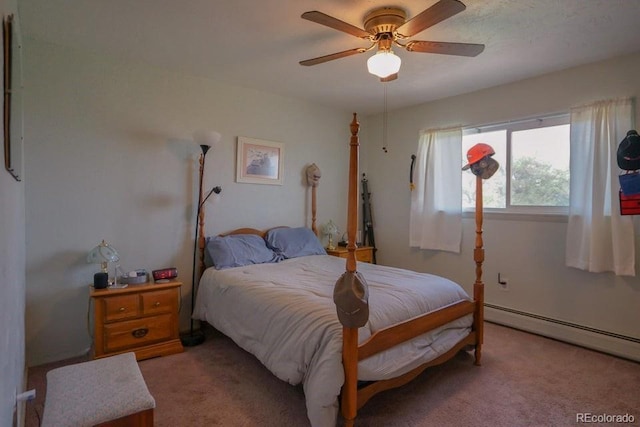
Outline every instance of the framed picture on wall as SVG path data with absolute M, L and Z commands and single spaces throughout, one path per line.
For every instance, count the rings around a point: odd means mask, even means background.
M 268 141 L 244 137 L 238 137 L 237 148 L 237 157 L 236 182 L 243 183 L 283 185 L 283 180 L 284 143 Z

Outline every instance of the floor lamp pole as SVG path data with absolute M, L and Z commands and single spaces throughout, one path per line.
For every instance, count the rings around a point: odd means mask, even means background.
M 202 152 L 199 161 L 200 166 L 199 171 L 199 186 L 197 210 L 195 225 L 193 257 L 191 300 L 190 326 L 189 333 L 182 336 L 181 339 L 183 346 L 195 346 L 203 343 L 205 339 L 204 333 L 200 330 L 194 332 L 194 325 L 193 314 L 195 302 L 196 286 L 196 264 L 198 245 L 198 233 L 202 204 L 202 189 L 205 160 L 206 154 L 210 147 L 209 145 L 200 145 Z

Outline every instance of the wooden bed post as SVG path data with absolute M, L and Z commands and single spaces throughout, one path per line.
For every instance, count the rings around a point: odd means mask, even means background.
M 311 229 L 315 235 L 319 237 L 319 233 L 316 224 L 317 216 L 316 218 L 317 210 L 316 208 L 317 204 L 317 189 L 321 175 L 320 169 L 318 167 L 315 163 L 313 163 L 307 167 L 305 171 L 307 184 L 311 188 L 312 194 L 311 206 L 312 220 Z
M 343 327 L 343 348 L 342 355 L 345 374 L 345 381 L 342 390 L 342 415 L 345 427 L 353 427 L 357 412 L 357 375 L 358 353 L 358 329 Z M 358 221 L 357 214 L 358 192 L 358 156 L 359 144 L 358 137 L 359 125 L 355 112 L 350 127 L 351 134 L 350 143 L 350 150 L 348 204 L 347 232 L 348 236 L 346 270 L 350 272 L 356 272 L 356 233 Z
M 311 228 L 315 235 L 319 237 L 319 235 L 316 224 L 316 186 L 312 186 L 312 204 L 311 202 L 312 208 L 312 224 Z
M 476 333 L 475 358 L 475 365 L 481 365 L 481 348 L 483 341 L 484 297 L 484 285 L 482 281 L 482 264 L 484 261 L 484 254 L 482 233 L 483 219 L 483 205 L 482 178 L 476 175 L 476 206 L 475 211 L 476 233 L 474 256 L 474 260 L 476 264 L 476 278 L 473 290 L 475 303 L 476 305 L 474 315 L 474 326 Z

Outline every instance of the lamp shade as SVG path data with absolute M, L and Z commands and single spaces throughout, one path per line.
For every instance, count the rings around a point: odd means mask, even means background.
M 367 62 L 368 71 L 373 74 L 381 78 L 387 77 L 398 72 L 401 65 L 401 59 L 394 54 L 392 50 L 379 50 L 376 54 L 370 57 Z
M 218 144 L 222 137 L 220 133 L 215 131 L 203 130 L 196 130 L 193 134 L 193 138 L 196 143 L 200 145 L 206 145 L 214 147 Z
M 103 272 L 107 272 L 107 262 L 115 262 L 119 261 L 119 256 L 117 252 L 114 248 L 110 246 L 102 239 L 102 242 L 91 250 L 87 256 L 87 263 L 100 263 Z
M 323 231 L 325 235 L 332 236 L 338 233 L 338 230 L 336 225 L 331 220 L 323 227 Z

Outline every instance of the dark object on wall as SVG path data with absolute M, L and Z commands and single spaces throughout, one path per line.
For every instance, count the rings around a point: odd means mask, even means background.
M 415 187 L 413 180 L 414 168 L 416 157 L 415 153 L 414 155 L 413 153 L 411 156 L 411 161 L 409 177 L 410 188 L 411 192 Z
M 97 289 L 104 289 L 108 287 L 108 273 L 100 272 L 94 274 L 94 288 Z
M 4 154 L 5 169 L 9 172 L 16 181 L 20 181 L 22 143 L 22 121 L 21 74 L 20 68 L 21 64 L 19 34 L 16 30 L 14 22 L 14 15 L 3 16 L 3 71 L 4 75 L 3 82 L 3 98 L 4 112 L 3 116 Z
M 361 181 L 362 185 L 363 210 L 362 208 L 363 216 L 363 228 L 364 232 L 363 239 L 363 246 L 371 246 L 373 249 L 373 256 L 372 260 L 373 264 L 377 264 L 376 257 L 377 248 L 376 247 L 374 234 L 370 198 L 370 193 L 368 190 L 368 181 L 364 173 Z
M 640 170 L 640 137 L 636 130 L 629 130 L 625 138 L 620 143 L 617 150 L 617 162 L 620 169 L 631 171 Z

